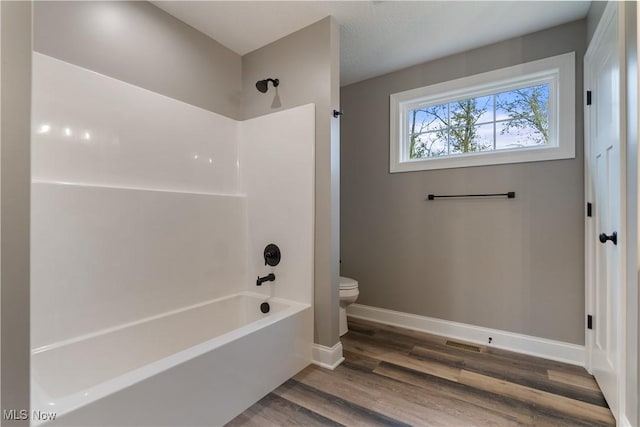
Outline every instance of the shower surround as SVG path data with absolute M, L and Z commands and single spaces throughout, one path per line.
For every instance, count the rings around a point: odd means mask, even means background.
M 58 413 L 55 424 L 130 425 L 223 424 L 309 363 L 313 338 L 314 108 L 311 104 L 240 122 L 40 54 L 33 55 L 32 218 L 32 409 Z M 282 250 L 282 262 L 276 267 L 265 266 L 261 251 L 271 242 Z M 256 277 L 274 273 L 277 279 L 256 288 Z M 260 303 L 269 301 L 271 312 L 260 313 Z

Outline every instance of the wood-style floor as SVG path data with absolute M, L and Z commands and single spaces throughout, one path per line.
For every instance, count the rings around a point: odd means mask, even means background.
M 342 339 L 346 361 L 333 371 L 313 366 L 308 367 L 230 422 L 230 427 L 299 425 L 312 426 L 437 426 L 503 426 L 522 425 L 545 426 L 582 426 L 615 425 L 615 421 L 594 379 L 583 368 L 488 347 L 457 345 L 445 338 L 350 318 L 349 331 Z

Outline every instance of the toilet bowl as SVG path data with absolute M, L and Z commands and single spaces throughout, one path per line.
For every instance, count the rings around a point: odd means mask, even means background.
M 358 283 L 356 280 L 346 277 L 341 276 L 340 281 L 339 296 L 340 302 L 339 315 L 340 337 L 348 332 L 346 308 L 348 306 L 356 301 L 359 294 Z

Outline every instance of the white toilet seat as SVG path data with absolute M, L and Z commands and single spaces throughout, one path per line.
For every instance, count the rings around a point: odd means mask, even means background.
M 357 289 L 358 287 L 358 283 L 356 280 L 346 277 L 344 277 L 340 276 L 340 281 L 339 279 L 340 284 L 339 289 L 342 290 Z

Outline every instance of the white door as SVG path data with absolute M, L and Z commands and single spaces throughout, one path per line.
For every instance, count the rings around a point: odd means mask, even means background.
M 603 16 L 585 57 L 585 89 L 591 92 L 592 104 L 585 109 L 585 140 L 587 144 L 587 195 L 593 206 L 593 216 L 587 224 L 587 273 L 590 285 L 587 291 L 587 310 L 593 317 L 593 328 L 587 340 L 587 348 L 591 362 L 591 369 L 612 411 L 617 419 L 620 400 L 618 392 L 620 376 L 622 312 L 621 289 L 624 237 L 622 216 L 624 200 L 621 196 L 624 183 L 623 175 L 625 171 L 621 150 L 620 53 L 618 39 L 618 15 L 616 3 L 611 1 Z

